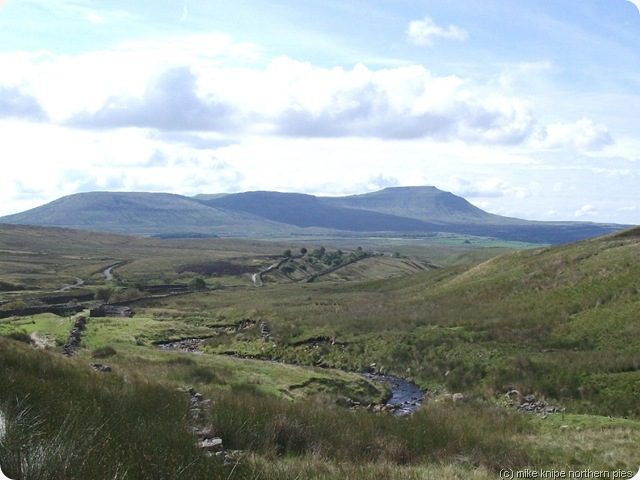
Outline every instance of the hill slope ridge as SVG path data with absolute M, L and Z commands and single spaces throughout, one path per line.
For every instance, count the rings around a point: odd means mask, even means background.
M 580 222 L 537 222 L 505 217 L 489 213 L 473 205 L 463 198 L 433 187 L 394 187 L 371 193 L 338 197 L 319 197 L 305 194 L 262 191 L 219 195 L 201 195 L 194 197 L 165 193 L 127 192 L 94 192 L 73 194 L 24 212 L 0 218 L 0 223 L 63 227 L 106 232 L 143 235 L 187 235 L 281 237 L 286 236 L 323 234 L 354 235 L 380 234 L 400 236 L 419 236 L 448 233 L 539 243 L 565 243 L 612 232 L 625 227 L 621 225 Z

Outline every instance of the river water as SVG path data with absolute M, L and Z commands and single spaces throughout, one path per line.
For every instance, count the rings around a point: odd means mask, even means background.
M 390 375 L 374 374 L 365 374 L 365 378 L 386 383 L 391 390 L 392 396 L 385 404 L 397 407 L 393 410 L 396 415 L 405 415 L 413 413 L 422 403 L 423 393 L 418 386 L 414 383 L 398 377 Z
M 394 413 L 397 415 L 405 415 L 413 413 L 422 403 L 423 393 L 416 384 L 396 376 L 388 375 L 367 373 L 363 376 L 370 380 L 386 383 L 389 387 L 392 395 L 384 405 L 395 406 Z M 202 353 L 199 348 L 205 338 L 193 338 L 172 342 L 167 342 L 159 343 L 158 346 L 163 349 L 173 349 L 191 353 Z

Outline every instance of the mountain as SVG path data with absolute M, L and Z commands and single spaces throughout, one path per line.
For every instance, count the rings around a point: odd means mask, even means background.
M 489 213 L 473 205 L 463 198 L 431 186 L 423 187 L 398 187 L 386 188 L 380 191 L 364 194 L 339 197 L 322 197 L 322 201 L 325 205 L 336 206 L 379 212 L 416 219 L 429 222 L 456 223 L 500 222 L 507 220 L 515 223 L 517 219 L 510 219 Z
M 182 234 L 209 234 L 214 235 L 221 231 L 228 235 L 234 232 L 260 233 L 286 227 L 285 225 L 276 225 L 263 219 L 236 212 L 231 212 L 205 205 L 194 199 L 180 195 L 161 193 L 129 192 L 91 192 L 69 195 L 39 207 L 20 213 L 0 218 L 0 223 L 58 227 L 117 233 L 145 235 Z
M 448 233 L 539 243 L 564 243 L 608 233 L 626 227 L 622 225 L 579 222 L 537 222 L 499 216 L 479 209 L 463 198 L 433 187 L 399 187 L 366 194 L 340 197 L 319 197 L 304 194 L 261 191 L 230 194 L 201 195 L 193 197 L 162 193 L 126 192 L 95 192 L 74 194 L 24 212 L 0 218 L 0 223 L 63 227 L 126 234 L 170 236 L 202 236 L 280 237 L 315 234 L 420 236 Z
M 414 233 L 443 232 L 475 236 L 493 237 L 514 241 L 559 244 L 605 234 L 624 227 L 620 225 L 580 222 L 539 222 L 501 216 L 489 213 L 473 205 L 463 198 L 430 186 L 420 187 L 396 187 L 365 194 L 340 197 L 317 197 L 309 195 L 272 192 L 251 192 L 231 194 L 205 201 L 207 205 L 233 211 L 253 214 L 267 219 L 300 227 L 317 227 L 356 232 L 394 232 L 406 235 Z
M 213 207 L 252 214 L 274 221 L 293 225 L 304 228 L 315 227 L 338 230 L 362 232 L 383 231 L 433 231 L 439 229 L 436 224 L 401 216 L 379 212 L 374 210 L 366 210 L 337 206 L 332 206 L 320 198 L 310 195 L 294 193 L 265 192 L 260 191 L 226 195 L 219 198 L 202 202 Z

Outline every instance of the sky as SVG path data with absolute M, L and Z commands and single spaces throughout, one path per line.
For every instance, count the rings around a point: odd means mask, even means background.
M 349 0 L 233 0 L 0 0 L 0 200 L 0 216 L 20 212 L 73 193 L 95 191 L 143 191 L 188 194 L 266 190 L 332 196 L 366 193 L 389 187 L 430 185 L 451 192 L 492 213 L 534 220 L 572 220 L 640 225 L 640 10 L 630 0 Z

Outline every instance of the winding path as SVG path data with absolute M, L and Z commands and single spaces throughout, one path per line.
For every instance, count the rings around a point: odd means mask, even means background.
M 108 266 L 103 272 L 103 276 L 106 283 L 107 282 L 112 281 L 114 278 L 113 273 L 113 269 L 117 267 L 121 266 L 129 262 L 131 260 L 124 260 L 126 261 L 121 261 L 112 265 Z
M 65 286 L 58 290 L 56 291 L 59 292 L 65 292 L 70 290 L 73 288 L 81 286 L 84 284 L 84 280 L 80 278 L 76 278 L 76 282 L 74 284 Z
M 279 268 L 282 264 L 290 259 L 289 257 L 286 257 L 271 265 L 266 269 L 261 271 L 258 273 L 252 275 L 252 280 L 255 286 L 263 286 L 264 284 L 262 280 L 262 275 Z

